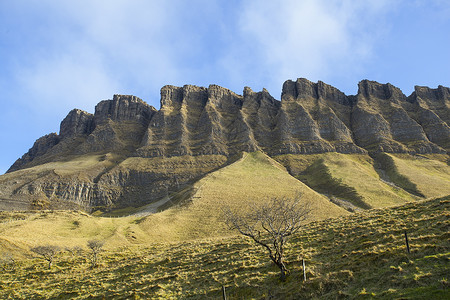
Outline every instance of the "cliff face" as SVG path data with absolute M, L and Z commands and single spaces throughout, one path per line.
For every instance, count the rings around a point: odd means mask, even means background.
M 188 85 L 182 87 L 166 86 L 161 89 L 161 107 L 158 111 L 135 96 L 115 95 L 112 100 L 101 101 L 96 107 L 94 114 L 75 109 L 71 111 L 61 123 L 59 134 L 53 133 L 38 139 L 30 150 L 13 164 L 8 171 L 13 178 L 14 171 L 66 161 L 79 157 L 98 157 L 83 172 L 59 175 L 43 167 L 47 173 L 41 173 L 35 178 L 18 185 L 3 179 L 5 199 L 13 198 L 17 195 L 44 195 L 48 200 L 53 198 L 76 203 L 83 207 L 108 206 L 135 198 L 153 198 L 163 195 L 170 187 L 182 184 L 224 165 L 228 159 L 241 152 L 262 151 L 271 156 L 283 154 L 310 154 L 330 152 L 363 154 L 380 152 L 401 153 L 447 153 L 450 149 L 450 89 L 440 86 L 436 89 L 419 87 L 408 97 L 391 84 L 385 84 L 364 80 L 359 83 L 357 96 L 348 96 L 337 89 L 322 82 L 313 83 L 305 79 L 287 80 L 282 87 L 281 102 L 275 99 L 265 90 L 256 93 L 246 86 L 242 95 L 212 84 L 207 88 Z M 153 159 L 172 159 L 169 167 L 163 173 Z M 176 183 L 171 174 L 174 169 L 178 177 Z M 134 159 L 139 167 L 128 163 L 130 159 Z
M 137 150 L 137 154 L 143 157 L 217 154 L 222 155 L 232 155 L 242 151 L 254 151 L 257 146 L 251 130 L 245 119 L 243 109 L 244 97 L 218 86 L 212 85 L 208 89 L 192 86 L 185 86 L 181 88 L 170 86 L 163 87 L 161 91 L 161 108 L 151 121 L 142 143 L 142 147 Z
M 450 100 L 447 87 L 447 94 L 440 92 L 446 90 L 440 87 L 436 90 L 427 89 L 426 93 L 418 92 L 422 89 L 416 86 L 416 91 L 410 97 L 406 97 L 399 89 L 389 84 L 381 84 L 365 80 L 359 83 L 359 89 L 352 115 L 353 129 L 355 140 L 358 144 L 370 151 L 398 153 L 408 152 L 419 153 L 443 153 L 448 150 L 449 132 L 449 126 L 445 119 L 448 115 Z M 419 99 L 418 94 L 426 95 L 425 100 Z M 444 119 L 440 119 L 439 113 Z
M 313 83 L 305 79 L 298 79 L 296 82 L 290 81 L 285 82 L 283 86 L 280 111 L 278 115 L 277 129 L 276 135 L 280 140 L 280 147 L 272 150 L 272 154 L 280 153 L 281 154 L 304 154 L 330 152 L 353 153 L 365 153 L 366 151 L 355 144 L 352 136 L 350 116 L 351 116 L 352 100 L 337 89 L 322 82 Z
M 329 152 L 352 153 L 363 153 L 374 151 L 410 153 L 444 153 L 448 148 L 449 134 L 448 119 L 449 103 L 448 88 L 440 87 L 436 90 L 417 88 L 413 95 L 407 97 L 397 88 L 389 84 L 381 84 L 365 80 L 359 84 L 359 90 L 357 96 L 347 96 L 337 89 L 322 82 L 312 83 L 304 78 L 296 81 L 286 81 L 283 87 L 281 101 L 275 100 L 266 90 L 256 93 L 246 86 L 242 96 L 220 87 L 213 85 L 208 88 L 189 86 L 180 87 L 166 86 L 161 90 L 161 108 L 152 119 L 137 154 L 143 157 L 186 155 L 220 154 L 228 156 L 243 151 L 263 150 L 270 155 L 285 154 L 305 154 Z
M 78 109 L 72 110 L 61 123 L 60 128 L 60 134 L 53 133 L 38 139 L 30 150 L 20 159 L 16 161 L 8 171 L 9 172 L 53 161 L 58 161 L 74 155 L 80 155 L 92 153 L 102 152 L 106 153 L 111 151 L 131 155 L 140 144 L 143 136 L 153 115 L 156 113 L 156 109 L 134 96 L 122 95 L 114 95 L 113 100 L 108 100 L 102 101 L 95 107 L 95 114 L 91 114 Z
M 30 163 L 38 159 L 59 143 L 60 137 L 56 133 L 52 133 L 42 137 L 35 141 L 31 149 L 20 158 L 11 166 L 7 172 L 10 172 L 18 170 L 22 168 L 26 165 L 31 165 Z

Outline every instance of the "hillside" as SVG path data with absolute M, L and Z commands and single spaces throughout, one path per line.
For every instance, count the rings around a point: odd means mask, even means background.
M 315 192 L 299 181 L 294 178 L 280 165 L 261 152 L 254 152 L 249 154 L 245 152 L 242 157 L 235 162 L 227 166 L 209 174 L 185 190 L 170 195 L 162 206 L 156 209 L 162 211 L 147 218 L 140 223 L 140 227 L 148 235 L 151 240 L 164 241 L 172 241 L 187 240 L 205 237 L 217 237 L 230 234 L 222 220 L 222 208 L 226 206 L 243 210 L 250 205 L 265 201 L 272 197 L 291 197 L 301 193 L 303 202 L 310 203 L 313 210 L 311 220 L 316 220 L 348 214 L 346 210 L 332 203 L 326 198 Z
M 172 193 L 162 199 L 159 207 L 153 204 L 136 209 L 119 210 L 115 214 L 134 214 L 130 216 L 118 218 L 96 217 L 70 212 L 45 213 L 41 214 L 23 213 L 24 220 L 18 223 L 7 224 L 0 229 L 0 237 L 14 245 L 38 245 L 44 243 L 57 243 L 73 245 L 85 243 L 88 239 L 99 238 L 107 241 L 106 247 L 114 248 L 126 245 L 159 242 L 168 242 L 183 241 L 201 238 L 215 238 L 232 234 L 222 221 L 222 210 L 224 206 L 245 208 L 249 205 L 267 200 L 271 197 L 294 196 L 301 192 L 303 202 L 310 203 L 313 210 L 310 220 L 319 220 L 348 214 L 348 212 L 312 190 L 289 174 L 281 165 L 262 153 L 246 153 L 233 163 L 217 171 L 211 173 L 196 183 L 177 193 Z M 150 213 L 155 213 L 146 217 Z
M 71 212 L 60 212 L 57 219 L 49 218 L 53 214 L 43 213 L 43 217 L 24 212 L 25 220 L 20 226 L 4 227 L 0 236 L 11 242 L 20 245 L 37 245 L 41 243 L 62 240 L 69 244 L 84 243 L 91 238 L 98 237 L 107 241 L 106 247 L 121 246 L 131 244 L 151 243 L 157 241 L 173 242 L 204 238 L 214 238 L 230 235 L 229 231 L 221 221 L 223 207 L 226 206 L 243 210 L 253 204 L 267 200 L 272 197 L 292 197 L 300 193 L 303 202 L 310 204 L 313 211 L 309 221 L 315 221 L 349 214 L 349 213 L 375 207 L 383 207 L 403 204 L 409 201 L 416 201 L 421 198 L 410 193 L 392 182 L 381 179 L 371 157 L 361 154 L 348 155 L 333 153 L 306 155 L 286 155 L 276 157 L 277 161 L 261 152 L 251 152 L 237 156 L 224 167 L 209 173 L 202 178 L 189 184 L 182 185 L 175 191 L 167 190 L 167 194 L 155 202 L 139 207 L 129 207 L 104 213 L 97 209 L 93 215 L 104 217 L 98 218 L 86 214 L 73 221 Z M 396 170 L 388 170 L 384 172 L 397 172 L 396 182 L 403 185 L 407 183 L 426 196 L 443 196 L 448 191 L 450 179 L 447 165 L 439 161 L 430 159 L 412 160 L 413 164 L 406 164 L 410 156 L 397 157 L 392 155 L 382 154 L 391 159 Z M 145 168 L 139 164 L 143 158 L 128 158 L 122 162 L 121 166 L 125 171 L 130 165 L 134 168 Z M 409 173 L 402 169 L 406 166 L 419 168 L 420 173 Z M 85 159 L 77 165 L 83 170 L 90 161 Z M 170 167 L 166 161 L 166 165 L 159 164 L 161 173 L 165 172 L 164 166 Z M 178 171 L 171 167 L 172 175 Z M 290 172 L 283 166 L 280 162 L 284 162 Z M 78 172 L 75 166 L 69 170 Z M 56 172 L 63 172 L 57 167 Z
M 416 86 L 413 93 L 407 96 L 394 86 L 367 80 L 360 81 L 357 95 L 346 95 L 337 89 L 320 81 L 316 83 L 301 78 L 294 81 L 288 80 L 283 84 L 280 102 L 264 90 L 257 93 L 246 87 L 241 95 L 213 84 L 207 88 L 188 85 L 182 87 L 166 86 L 161 89 L 161 106 L 159 111 L 135 96 L 114 95 L 113 99 L 99 102 L 93 114 L 76 109 L 72 110 L 61 123 L 59 133 L 51 133 L 37 140 L 31 149 L 13 164 L 6 175 L 0 175 L 0 210 L 55 209 L 81 209 L 88 212 L 135 208 L 145 205 L 160 203 L 170 193 L 180 193 L 211 173 L 229 165 L 243 152 L 261 152 L 281 163 L 292 175 L 317 192 L 326 195 L 349 211 L 400 204 L 415 199 L 422 199 L 450 194 L 449 168 L 450 134 L 450 88 L 440 86 L 435 89 Z
M 226 286 L 227 295 L 232 299 L 264 298 L 271 297 L 278 299 L 320 298 L 433 299 L 446 299 L 450 296 L 448 278 L 450 266 L 449 221 L 450 197 L 408 203 L 401 206 L 371 210 L 307 224 L 301 232 L 293 237 L 288 245 L 286 256 L 287 266 L 292 271 L 286 283 L 279 282 L 278 271 L 269 261 L 264 252 L 249 240 L 235 236 L 168 243 L 134 244 L 114 238 L 108 240 L 108 246 L 101 255 L 99 267 L 90 268 L 86 249 L 80 254 L 73 255 L 65 251 L 58 255 L 52 269 L 48 270 L 44 261 L 13 247 L 33 239 L 26 226 L 33 224 L 37 232 L 46 232 L 49 240 L 61 245 L 84 245 L 85 239 L 93 236 L 108 237 L 117 236 L 125 228 L 133 229 L 141 224 L 140 219 L 124 218 L 111 219 L 94 217 L 78 212 L 1 213 L 1 252 L 10 253 L 18 259 L 15 270 L 5 270 L 0 273 L 0 298 L 28 299 L 33 298 L 86 299 L 116 298 L 189 299 L 220 298 L 222 285 Z M 306 261 L 308 280 L 304 283 L 301 263 L 303 257 Z M 408 232 L 411 254 L 407 254 L 404 239 L 404 231 Z M 10 242 L 6 241 L 4 233 L 14 231 Z

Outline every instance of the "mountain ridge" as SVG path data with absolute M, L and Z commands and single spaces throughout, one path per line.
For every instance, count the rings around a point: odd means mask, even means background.
M 142 157 L 214 154 L 234 154 L 239 151 L 265 150 L 272 155 L 280 154 L 338 152 L 343 153 L 364 153 L 368 151 L 400 153 L 446 153 L 449 148 L 450 130 L 448 124 L 450 120 L 449 108 L 450 89 L 441 85 L 434 89 L 417 86 L 411 96 L 406 96 L 397 88 L 390 84 L 380 84 L 374 81 L 364 80 L 359 83 L 357 95 L 348 96 L 337 89 L 320 81 L 313 83 L 302 77 L 296 81 L 288 80 L 283 84 L 281 100 L 276 100 L 264 89 L 260 92 L 253 92 L 250 87 L 245 87 L 242 96 L 216 85 L 211 85 L 207 88 L 190 85 L 179 87 L 168 85 L 161 88 L 161 109 L 157 110 L 137 97 L 130 95 L 114 95 L 113 100 L 103 100 L 96 106 L 94 115 L 78 109 L 73 109 L 61 123 L 60 134 L 52 133 L 37 140 L 31 149 L 11 166 L 8 172 L 19 170 L 61 142 L 81 136 L 88 136 L 88 146 L 81 147 L 77 154 L 108 150 L 109 146 L 102 142 L 98 135 L 114 139 L 114 133 L 103 128 L 108 121 L 133 122 L 147 128 L 132 155 Z M 225 131 L 238 141 L 226 141 L 226 136 L 220 135 L 226 130 L 225 126 L 233 122 L 242 130 L 252 131 L 246 135 Z M 197 127 L 204 126 L 213 133 L 204 145 L 199 145 L 202 136 L 209 133 L 196 128 L 198 132 L 191 132 L 195 121 L 200 123 Z M 269 145 L 274 139 L 274 135 L 279 137 L 280 148 L 275 149 Z M 167 134 L 173 122 L 177 127 L 179 134 Z M 225 112 L 234 114 L 231 120 L 224 117 Z M 168 140 L 177 140 L 178 144 L 168 145 Z M 383 101 L 389 101 L 390 107 L 382 107 Z M 292 124 L 292 118 L 305 125 Z M 404 145 L 413 140 L 417 145 Z M 189 120 L 196 112 L 201 114 Z M 211 121 L 218 118 L 218 125 Z M 95 142 L 102 146 L 94 147 Z M 301 107 L 292 107 L 299 103 Z M 317 102 L 315 108 L 312 100 Z M 305 141 L 311 142 L 308 146 Z
M 168 190 L 186 184 L 226 165 L 230 158 L 242 152 L 262 151 L 271 157 L 286 155 L 309 155 L 329 153 L 368 155 L 374 157 L 379 153 L 438 155 L 448 156 L 450 148 L 450 88 L 440 86 L 435 89 L 417 86 L 409 97 L 392 85 L 363 80 L 358 85 L 358 94 L 348 96 L 336 88 L 320 81 L 315 83 L 300 77 L 297 81 L 288 80 L 283 84 L 281 100 L 277 100 L 264 89 L 258 93 L 245 86 L 242 96 L 215 84 L 207 88 L 190 85 L 179 87 L 168 85 L 161 88 L 161 106 L 159 111 L 133 95 L 114 95 L 113 99 L 99 102 L 93 114 L 77 109 L 72 110 L 61 123 L 59 134 L 52 133 L 37 140 L 31 149 L 13 164 L 6 174 L 1 177 L 2 199 L 11 199 L 19 197 L 40 198 L 51 202 L 55 199 L 78 203 L 86 208 L 114 206 L 119 203 L 136 204 L 144 198 L 159 199 Z M 14 172 L 26 170 L 37 173 L 25 181 Z M 73 162 L 87 161 L 84 169 L 78 169 Z

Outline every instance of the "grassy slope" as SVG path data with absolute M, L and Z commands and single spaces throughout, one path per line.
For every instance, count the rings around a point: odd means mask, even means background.
M 7 181 L 17 177 L 19 179 L 24 176 L 28 178 L 33 179 L 40 174 L 44 174 L 50 171 L 55 173 L 55 175 L 62 176 L 77 175 L 77 178 L 87 180 L 91 179 L 106 168 L 113 166 L 123 159 L 123 158 L 115 154 L 107 153 L 109 154 L 97 154 L 76 156 L 71 159 L 60 161 L 51 162 L 10 173 L 5 174 L 0 177 L 1 182 Z
M 59 254 L 52 269 L 48 270 L 44 261 L 34 258 L 20 260 L 15 271 L 0 272 L 0 298 L 28 299 L 33 298 L 133 298 L 172 299 L 187 298 L 200 299 L 221 297 L 221 286 L 226 284 L 228 296 L 232 299 L 264 298 L 271 296 L 277 299 L 322 298 L 327 299 L 341 298 L 424 299 L 449 299 L 448 271 L 450 267 L 449 220 L 450 197 L 411 203 L 398 207 L 372 210 L 347 216 L 311 223 L 300 233 L 291 239 L 286 252 L 287 265 L 291 272 L 287 282 L 279 283 L 277 270 L 269 261 L 265 253 L 250 241 L 240 237 L 116 247 L 102 253 L 100 267 L 90 269 L 86 253 L 79 256 L 72 256 L 66 252 Z M 308 282 L 302 283 L 301 258 L 306 258 Z M 409 233 L 411 254 L 405 253 L 404 230 Z
M 0 237 L 3 241 L 0 245 L 0 252 L 5 244 L 14 245 L 19 249 L 26 249 L 33 246 L 49 244 L 54 244 L 62 246 L 71 246 L 84 245 L 87 240 L 96 238 L 106 240 L 107 242 L 107 247 L 113 248 L 119 245 L 126 245 L 128 240 L 127 238 L 133 229 L 138 229 L 136 222 L 136 218 L 104 218 L 94 217 L 84 213 L 67 211 L 58 211 L 54 212 L 45 211 L 37 213 L 28 212 L 26 213 L 14 213 L 4 212 L 0 214 L 1 221 L 0 232 Z
M 199 298 L 206 296 L 219 297 L 221 284 L 229 285 L 229 294 L 245 298 L 272 295 L 283 297 L 287 295 L 335 297 L 339 294 L 364 296 L 365 292 L 386 298 L 424 293 L 424 299 L 435 293 L 442 296 L 441 286 L 447 286 L 448 259 L 448 200 L 409 204 L 403 208 L 377 210 L 308 225 L 304 235 L 296 237 L 287 255 L 292 274 L 290 281 L 282 285 L 277 282 L 277 270 L 267 261 L 265 253 L 254 247 L 249 241 L 238 238 L 225 238 L 230 234 L 218 220 L 221 204 L 239 205 L 244 201 L 251 203 L 270 196 L 293 195 L 300 190 L 306 198 L 316 203 L 316 219 L 347 214 L 288 174 L 281 165 L 261 153 L 250 153 L 237 162 L 208 175 L 196 183 L 175 201 L 181 204 L 149 217 L 99 218 L 76 212 L 0 213 L 0 253 L 9 252 L 22 259 L 20 271 L 0 275 L 0 298 L 10 295 L 19 298 L 42 297 L 85 296 L 91 293 L 99 297 L 105 293 L 109 296 L 140 294 L 146 297 L 177 298 L 188 295 Z M 298 168 L 297 173 L 301 173 L 322 158 L 320 172 L 309 174 L 312 179 L 320 180 L 324 169 L 337 185 L 350 187 L 365 199 L 373 199 L 373 206 L 393 205 L 413 198 L 402 190 L 379 181 L 370 156 L 331 154 L 288 157 L 292 160 L 289 168 Z M 411 161 L 408 156 L 390 156 L 395 164 L 395 170 L 426 195 L 435 192 L 440 195 L 448 191 L 448 166 L 436 159 Z M 60 263 L 51 271 L 45 270 L 44 263 L 36 259 L 30 260 L 29 247 L 49 243 L 64 246 L 86 245 L 86 241 L 95 238 L 106 239 L 103 265 L 92 271 L 85 257 L 72 257 L 67 253 L 60 254 Z M 93 157 L 87 160 L 57 163 L 61 176 L 70 171 L 83 176 L 84 163 L 92 167 L 92 176 L 112 162 L 114 158 Z M 301 274 L 299 255 L 305 256 L 309 261 L 311 281 L 304 285 L 299 285 Z M 405 257 L 401 234 L 403 229 L 411 230 L 413 253 Z M 376 271 L 367 272 L 371 265 L 377 265 Z
M 370 206 L 376 208 L 402 204 L 413 199 L 409 194 L 380 180 L 378 173 L 374 169 L 372 161 L 367 157 L 360 155 L 352 155 L 347 157 L 347 155 L 334 153 L 325 154 L 325 164 L 329 169 L 333 177 L 341 179 L 343 184 L 354 188 L 358 194 L 362 196 L 364 202 Z
M 111 248 L 127 245 L 160 241 L 178 241 L 199 238 L 229 235 L 229 231 L 221 221 L 221 205 L 245 207 L 242 203 L 252 203 L 266 199 L 272 196 L 291 196 L 301 191 L 304 201 L 311 201 L 315 211 L 312 217 L 313 220 L 348 214 L 346 211 L 327 200 L 288 174 L 283 167 L 262 153 L 244 154 L 243 158 L 232 164 L 208 175 L 193 185 L 191 193 L 179 200 L 180 204 L 159 213 L 146 217 L 100 218 L 68 211 L 55 212 L 23 213 L 15 216 L 16 221 L 3 223 L 0 227 L 0 236 L 7 242 L 22 248 L 27 244 L 32 246 L 49 243 L 72 246 L 85 244 L 88 239 L 99 238 L 107 240 L 106 247 Z M 0 213 L 0 217 L 7 221 L 11 219 L 10 213 Z
M 311 202 L 315 211 L 312 217 L 315 220 L 346 214 L 347 212 L 313 191 L 305 185 L 289 175 L 283 167 L 265 155 L 259 152 L 244 154 L 243 158 L 232 164 L 215 172 L 209 174 L 192 186 L 193 192 L 189 201 L 181 201 L 181 205 L 173 207 L 162 212 L 151 216 L 140 223 L 140 227 L 153 239 L 169 241 L 225 235 L 228 231 L 220 221 L 221 215 L 221 209 L 223 205 L 245 208 L 246 205 L 277 196 L 293 196 L 298 192 L 302 193 L 304 199 Z
M 400 187 L 407 187 L 403 184 L 396 186 L 381 179 L 374 167 L 374 160 L 367 155 L 347 155 L 336 153 L 327 153 L 316 155 L 285 155 L 277 157 L 277 160 L 287 166 L 292 174 L 313 188 L 320 192 L 338 197 L 349 201 L 356 205 L 364 208 L 371 207 L 385 207 L 400 204 L 417 199 L 416 195 L 412 195 Z M 382 167 L 387 168 L 396 164 L 401 165 L 401 169 L 404 175 L 403 179 L 407 181 L 414 181 L 419 183 L 421 177 L 428 175 L 426 183 L 436 179 L 437 193 L 424 193 L 426 197 L 437 196 L 442 196 L 450 193 L 449 183 L 445 184 L 450 168 L 445 164 L 437 160 L 429 159 L 426 163 L 408 158 L 402 159 L 389 155 L 396 159 L 385 163 Z M 397 180 L 392 180 L 397 184 Z
M 416 187 L 417 191 L 427 197 L 437 197 L 447 195 L 450 193 L 450 168 L 447 163 L 437 160 L 431 154 L 429 158 L 425 156 L 417 157 L 413 157 L 406 155 L 398 155 L 386 154 L 392 158 L 398 173 L 403 176 L 408 178 L 411 183 Z

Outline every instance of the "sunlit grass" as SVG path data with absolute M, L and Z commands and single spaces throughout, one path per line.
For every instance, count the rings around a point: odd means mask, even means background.
M 170 201 L 161 212 L 146 217 L 140 216 L 117 217 L 135 213 L 137 208 L 125 208 L 100 217 L 76 211 L 0 212 L 0 255 L 11 254 L 18 260 L 15 270 L 0 271 L 0 298 L 113 298 L 192 299 L 219 298 L 224 284 L 231 299 L 263 298 L 288 299 L 311 298 L 401 298 L 444 299 L 449 297 L 448 273 L 450 257 L 449 232 L 449 197 L 420 201 L 401 187 L 411 187 L 424 195 L 442 195 L 448 193 L 448 166 L 440 156 L 413 160 L 409 156 L 385 154 L 392 169 L 383 169 L 394 177 L 394 184 L 381 179 L 376 161 L 366 155 L 329 154 L 276 157 L 279 163 L 260 152 L 244 154 L 232 164 L 211 173 L 176 192 L 169 191 Z M 278 269 L 272 264 L 263 250 L 228 229 L 222 221 L 221 206 L 241 207 L 276 196 L 292 196 L 298 193 L 315 208 L 311 221 L 301 232 L 292 238 L 286 249 L 286 260 L 290 275 L 285 284 L 279 281 Z M 199 162 L 181 157 L 166 161 L 131 158 L 122 162 L 117 168 L 133 167 L 141 171 L 151 170 L 161 163 L 167 172 L 182 172 L 180 164 L 194 165 Z M 85 251 L 77 256 L 65 251 L 56 256 L 53 269 L 47 269 L 46 262 L 36 257 L 29 251 L 30 247 L 47 244 L 68 247 L 82 246 Z M 112 164 L 114 157 L 93 156 L 85 160 L 75 161 L 57 163 L 53 168 L 63 177 L 65 172 L 81 172 L 87 165 Z M 361 201 L 369 206 L 385 208 L 350 214 L 291 175 L 296 176 L 320 192 L 341 197 L 356 204 Z M 92 238 L 106 241 L 98 267 L 91 268 L 86 242 Z M 407 253 L 403 237 L 407 230 L 412 253 Z M 306 259 L 308 282 L 303 282 L 302 259 Z M 398 203 L 404 206 L 389 207 Z M 223 164 L 223 157 L 216 157 Z
M 426 158 L 425 156 L 419 157 L 413 157 L 405 155 L 397 155 L 389 154 L 397 167 L 398 173 L 408 178 L 416 187 L 418 191 L 426 197 L 437 197 L 447 195 L 450 189 L 450 168 L 448 164 L 435 159 Z
M 372 207 L 373 208 L 397 205 L 422 198 L 446 195 L 450 193 L 450 168 L 445 161 L 446 156 L 440 155 L 416 156 L 406 155 L 395 155 L 383 153 L 375 156 L 375 160 L 367 155 L 351 155 L 335 153 L 326 153 L 324 154 L 302 155 L 285 155 L 277 156 L 276 159 L 284 164 L 293 175 L 317 191 L 341 199 L 346 200 L 359 207 L 364 208 Z
M 286 251 L 286 261 L 291 274 L 285 284 L 279 281 L 278 270 L 269 260 L 265 252 L 250 241 L 239 236 L 168 243 L 144 243 L 137 245 L 112 241 L 101 255 L 98 267 L 92 268 L 88 259 L 87 248 L 82 254 L 73 256 L 68 252 L 62 252 L 56 257 L 53 269 L 48 269 L 45 261 L 28 255 L 19 259 L 15 270 L 0 273 L 0 298 L 30 299 L 35 298 L 83 299 L 88 298 L 134 298 L 171 299 L 190 298 L 195 299 L 220 298 L 222 285 L 226 286 L 228 297 L 240 299 L 273 297 L 277 299 L 320 298 L 326 299 L 374 297 L 384 299 L 403 298 L 426 299 L 446 299 L 449 295 L 448 272 L 450 267 L 449 220 L 450 197 L 412 203 L 397 207 L 374 210 L 308 224 L 303 231 L 292 238 Z M 306 259 L 308 281 L 303 282 L 301 259 Z M 407 254 L 404 239 L 404 231 L 408 231 L 411 253 Z M 59 213 L 49 213 L 46 217 L 54 221 L 62 217 Z M 93 218 L 73 213 L 65 216 L 75 218 Z M 119 219 L 122 224 L 131 224 L 130 219 Z M 106 224 L 114 221 L 101 219 Z M 55 242 L 64 243 L 64 239 Z
M 157 240 L 170 241 L 215 236 L 222 236 L 230 233 L 221 220 L 222 216 L 221 209 L 224 205 L 244 209 L 249 205 L 268 200 L 270 197 L 293 196 L 301 192 L 303 201 L 310 202 L 314 210 L 311 219 L 315 220 L 347 214 L 345 210 L 337 206 L 305 185 L 294 178 L 279 164 L 262 153 L 257 152 L 245 154 L 242 159 L 228 166 L 210 174 L 194 184 L 193 188 L 194 192 L 188 202 L 151 216 L 141 223 L 142 228 Z

